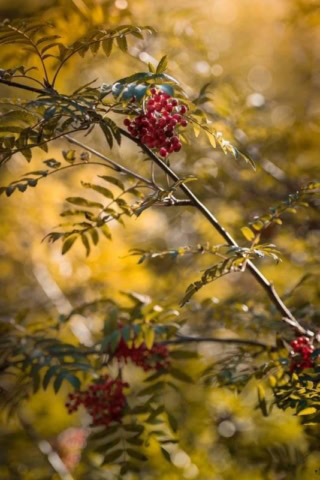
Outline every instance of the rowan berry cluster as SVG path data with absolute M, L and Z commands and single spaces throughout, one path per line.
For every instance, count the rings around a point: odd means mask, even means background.
M 187 112 L 187 108 L 184 104 L 180 104 L 178 100 L 172 97 L 159 89 L 152 88 L 150 97 L 146 102 L 146 111 L 138 115 L 132 121 L 128 118 L 124 119 L 124 124 L 133 136 L 139 138 L 140 141 L 151 149 L 156 149 L 163 158 L 166 158 L 170 153 L 179 152 L 182 146 L 176 131 L 177 127 L 186 127 L 188 122 L 184 116 Z
M 130 349 L 123 339 L 121 339 L 119 343 L 116 351 L 114 355 L 118 360 L 123 359 L 126 364 L 129 359 L 138 366 L 142 368 L 146 371 L 153 369 L 158 370 L 168 368 L 170 364 L 169 358 L 169 352 L 167 347 L 163 345 L 158 344 L 154 344 L 151 349 L 148 349 L 144 343 L 138 347 L 132 346 Z
M 87 390 L 83 391 L 78 391 L 68 396 L 69 400 L 66 404 L 69 414 L 77 411 L 81 404 L 84 406 L 92 418 L 92 424 L 95 426 L 101 425 L 108 426 L 112 421 L 121 422 L 121 420 L 126 402 L 126 398 L 123 392 L 124 388 L 130 386 L 119 379 L 110 379 L 107 374 L 99 379 L 96 383 L 89 386 Z
M 313 359 L 312 359 L 311 355 L 315 348 L 311 344 L 310 339 L 304 336 L 301 336 L 291 342 L 291 346 L 294 353 L 299 355 L 293 356 L 290 369 L 292 371 L 296 370 L 300 370 L 313 367 L 314 363 Z

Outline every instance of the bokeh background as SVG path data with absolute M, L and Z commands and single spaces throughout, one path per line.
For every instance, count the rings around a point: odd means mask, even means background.
M 257 171 L 211 147 L 201 138 L 194 140 L 175 156 L 173 167 L 178 174 L 195 174 L 199 180 L 191 186 L 237 240 L 244 242 L 240 228 L 272 206 L 279 204 L 302 185 L 319 177 L 320 89 L 320 8 L 318 0 L 111 0 L 11 1 L 1 0 L 0 19 L 37 16 L 52 22 L 67 45 L 102 23 L 111 28 L 120 24 L 152 25 L 157 31 L 157 35 L 130 41 L 128 56 L 115 49 L 108 60 L 101 54 L 75 58 L 64 69 L 56 88 L 67 93 L 96 78 L 96 84 L 109 83 L 138 71 L 146 71 L 148 62 L 156 65 L 163 55 L 168 54 L 168 72 L 179 80 L 190 98 L 195 98 L 205 84 L 210 83 L 204 108 L 223 135 L 256 161 Z M 67 313 L 81 302 L 108 295 L 123 301 L 122 291 L 135 291 L 171 305 L 177 305 L 188 285 L 199 277 L 201 268 L 211 264 L 208 257 L 157 260 L 137 266 L 137 258 L 127 255 L 131 248 L 160 250 L 201 243 L 222 243 L 209 224 L 189 209 L 150 209 L 138 218 L 127 221 L 125 227 L 112 226 L 113 241 L 102 240 L 87 259 L 82 246 L 77 244 L 67 255 L 61 256 L 61 245 L 42 242 L 43 237 L 61 222 L 60 214 L 66 197 L 83 194 L 79 180 L 91 181 L 100 172 L 91 166 L 66 174 L 55 175 L 39 183 L 38 187 L 0 200 L 0 261 L 1 315 L 5 320 L 19 315 L 27 322 L 45 322 L 48 318 Z M 184 412 L 185 450 L 175 457 L 176 468 L 168 467 L 156 453 L 143 478 L 166 479 L 193 478 L 219 480 L 316 479 L 320 474 L 320 456 L 317 450 L 317 436 L 303 430 L 295 416 L 278 411 L 266 419 L 254 407 L 256 397 L 249 387 L 239 395 L 229 390 L 214 390 L 204 399 L 211 415 L 206 416 L 203 406 L 203 391 L 198 394 L 185 388 L 184 394 L 190 403 L 190 412 Z M 261 262 L 262 270 L 301 317 L 319 325 L 319 246 L 320 230 L 318 205 L 315 201 L 311 208 L 284 215 L 284 225 L 272 226 L 264 232 L 261 242 L 275 243 L 281 250 L 283 262 L 276 266 L 268 261 Z M 278 317 L 253 279 L 247 274 L 229 276 L 203 289 L 197 296 L 197 302 L 209 298 L 214 306 L 208 323 L 196 310 L 188 313 L 191 324 L 205 326 L 207 335 L 228 332 L 242 334 L 245 329 L 268 340 L 275 334 L 264 325 L 271 319 L 278 322 Z M 0 478 L 25 479 L 57 478 L 14 417 L 8 425 L 1 427 Z M 81 424 L 82 418 L 69 418 L 64 407 L 65 389 L 57 397 L 49 388 L 46 393 L 39 393 L 24 406 L 25 414 L 41 436 L 52 441 L 67 428 Z M 144 173 L 147 169 L 136 149 L 128 143 L 110 153 L 99 134 L 95 134 L 87 141 L 91 146 Z M 1 185 L 5 185 L 30 169 L 23 157 L 17 155 L 1 170 Z M 47 158 L 61 159 L 61 151 L 70 147 L 62 140 L 51 145 L 48 154 L 37 150 L 33 168 Z M 0 49 L 1 65 L 5 68 L 21 64 L 20 52 L 7 46 Z M 87 319 L 77 317 L 73 332 L 86 343 L 93 327 Z M 93 477 L 80 462 L 73 478 L 114 478 L 109 470 Z M 0 98 L 14 96 L 30 98 L 29 94 L 0 86 Z M 242 315 L 257 304 L 254 326 L 242 323 Z M 306 281 L 289 296 L 292 289 L 307 274 Z M 209 353 L 217 358 L 221 352 L 215 350 Z

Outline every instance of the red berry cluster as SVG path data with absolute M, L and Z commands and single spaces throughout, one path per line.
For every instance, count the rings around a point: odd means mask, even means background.
M 311 344 L 309 338 L 301 336 L 291 342 L 291 346 L 293 350 L 294 354 L 298 354 L 298 358 L 293 357 L 291 365 L 291 371 L 304 369 L 313 367 L 314 363 L 313 359 L 311 357 L 312 352 L 314 351 L 314 347 Z
M 176 133 L 177 126 L 187 127 L 188 122 L 183 116 L 187 111 L 187 107 L 168 94 L 156 88 L 151 88 L 151 95 L 146 103 L 146 112 L 138 115 L 131 121 L 127 117 L 124 121 L 124 124 L 132 135 L 138 138 L 144 144 L 153 149 L 157 149 L 162 157 L 166 157 L 171 153 L 180 151 L 182 145 Z
M 126 399 L 122 389 L 129 386 L 127 383 L 123 382 L 119 379 L 110 379 L 108 375 L 105 375 L 98 380 L 95 384 L 90 385 L 88 389 L 84 391 L 80 391 L 68 395 L 69 400 L 66 404 L 69 414 L 77 411 L 80 405 L 83 405 L 92 417 L 92 422 L 94 426 L 101 425 L 108 426 L 112 421 L 121 422 L 124 407 L 126 403 Z
M 123 359 L 126 363 L 129 359 L 138 366 L 142 368 L 146 371 L 153 369 L 159 370 L 164 368 L 168 368 L 170 364 L 169 358 L 169 352 L 167 347 L 163 345 L 158 344 L 154 344 L 151 349 L 148 349 L 144 343 L 138 347 L 132 346 L 130 349 L 123 339 L 121 339 L 119 343 L 116 351 L 114 355 L 118 360 Z

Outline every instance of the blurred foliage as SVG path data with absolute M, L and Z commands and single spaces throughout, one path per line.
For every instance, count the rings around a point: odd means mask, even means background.
M 65 96 L 58 105 L 63 116 L 45 132 L 43 148 L 16 154 L 1 167 L 1 325 L 2 401 L 6 405 L 1 414 L 0 479 L 119 479 L 119 474 L 103 443 L 86 442 L 90 420 L 83 410 L 70 417 L 64 405 L 67 396 L 80 382 L 85 385 L 107 367 L 103 364 L 122 338 L 150 344 L 167 341 L 171 354 L 171 371 L 145 382 L 148 376 L 130 362 L 124 367 L 124 376 L 132 385 L 129 408 L 148 407 L 126 413 L 125 426 L 132 414 L 145 429 L 137 435 L 135 465 L 147 455 L 139 473 L 128 473 L 128 478 L 243 480 L 318 479 L 320 474 L 319 435 L 319 367 L 291 375 L 289 346 L 294 334 L 253 278 L 241 268 L 248 259 L 258 260 L 259 269 L 271 280 L 302 326 L 315 332 L 320 328 L 319 227 L 318 171 L 320 64 L 319 60 L 320 8 L 316 0 L 225 0 L 203 1 L 89 0 L 1 1 L 0 16 L 14 23 L 24 16 L 27 26 L 36 20 L 53 23 L 53 38 L 40 48 L 54 44 L 37 59 L 18 45 L 0 44 L 1 69 L 7 79 L 38 87 L 27 75 L 42 83 L 41 62 L 45 61 L 50 78 L 66 53 L 58 43 L 81 50 L 62 67 L 54 87 Z M 178 189 L 157 169 L 153 174 L 164 191 L 151 198 L 124 172 L 113 172 L 89 151 L 60 138 L 46 147 L 46 139 L 76 121 L 88 129 L 86 114 L 69 100 L 100 102 L 104 94 L 106 112 L 117 100 L 108 101 L 111 86 L 123 79 L 125 85 L 136 81 L 135 72 L 154 71 L 166 54 L 168 62 L 165 72 L 180 82 L 180 88 L 173 82 L 176 96 L 187 103 L 194 120 L 181 151 L 170 160 L 173 170 L 183 178 L 197 177 L 191 188 L 241 244 L 238 251 L 226 248 L 217 232 L 193 208 L 169 206 Z M 117 132 L 122 120 L 115 110 L 105 124 L 98 119 L 97 127 L 89 134 L 75 137 L 119 164 L 149 178 L 151 165 L 131 142 Z M 39 113 L 50 124 L 52 111 L 47 97 L 19 117 L 26 103 L 34 100 L 34 94 L 1 84 L 1 128 L 10 128 L 14 143 L 3 144 L 9 152 L 24 145 L 21 132 L 29 132 Z M 88 50 L 77 42 L 101 28 L 122 38 L 111 43 L 104 37 L 91 37 Z M 202 287 L 184 308 L 177 307 L 189 284 L 195 285 L 202 274 Z M 101 225 L 95 210 L 106 210 L 111 225 Z M 191 342 L 191 336 L 216 338 L 216 342 Z M 48 233 L 51 240 L 64 239 L 62 252 L 60 243 L 40 242 Z M 203 118 L 210 119 L 210 132 L 201 131 L 196 122 L 208 126 Z M 17 362 L 22 370 L 6 370 L 6 362 Z M 157 33 L 137 30 L 136 25 L 151 26 Z M 75 239 L 73 216 L 80 215 L 79 225 Z M 280 266 L 267 258 L 270 254 L 282 259 Z M 173 84 L 170 79 L 157 76 L 157 83 Z M 72 221 L 60 231 L 61 218 Z M 256 172 L 245 161 L 248 157 L 255 162 Z M 126 432 L 120 449 L 128 449 Z M 181 346 L 177 334 L 190 340 Z M 220 264 L 211 261 L 218 254 L 223 256 Z M 71 471 L 61 469 L 59 457 Z M 38 134 L 28 142 L 40 142 Z M 50 53 L 61 58 L 42 58 Z M 138 393 L 150 387 L 145 397 Z M 106 348 L 106 356 L 96 355 Z

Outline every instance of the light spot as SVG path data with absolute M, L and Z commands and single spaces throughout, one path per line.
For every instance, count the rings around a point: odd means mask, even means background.
M 230 421 L 229 420 L 225 420 L 221 422 L 218 427 L 218 433 L 222 436 L 228 438 L 232 437 L 235 433 L 236 432 L 236 428 L 234 424 Z
M 199 73 L 204 74 L 208 74 L 210 70 L 210 68 L 209 64 L 205 61 L 200 61 L 195 64 L 196 71 L 197 70 Z
M 279 105 L 272 110 L 271 116 L 271 120 L 274 126 L 282 128 L 288 127 L 292 125 L 294 121 L 294 116 L 292 108 L 288 106 L 284 105 Z
M 191 463 L 191 459 L 190 458 L 184 451 L 180 450 L 172 455 L 172 462 L 176 467 L 181 468 L 186 468 L 190 467 Z
M 194 478 L 199 474 L 199 470 L 197 466 L 195 464 L 191 464 L 188 468 L 185 469 L 184 474 L 183 476 L 188 479 L 190 479 Z
M 212 75 L 216 76 L 220 76 L 223 72 L 223 67 L 219 64 L 214 64 L 211 69 L 211 71 Z
M 254 65 L 250 70 L 248 74 L 248 82 L 251 87 L 256 90 L 260 90 L 263 91 L 267 89 L 271 86 L 272 82 L 272 77 L 271 73 L 265 66 L 261 65 Z
M 249 95 L 248 94 L 246 101 L 247 105 L 250 107 L 254 107 L 258 108 L 263 106 L 265 103 L 265 97 L 260 93 L 253 93 Z
M 216 0 L 212 8 L 215 21 L 221 24 L 229 25 L 230 24 L 235 21 L 235 20 L 237 16 L 237 9 L 233 1 L 229 0 Z
M 121 10 L 126 9 L 128 6 L 128 2 L 125 0 L 116 0 L 115 4 L 116 8 L 120 9 Z
M 143 62 L 147 63 L 151 63 L 152 65 L 156 65 L 157 63 L 153 57 L 146 52 L 144 51 L 139 54 L 139 59 Z

